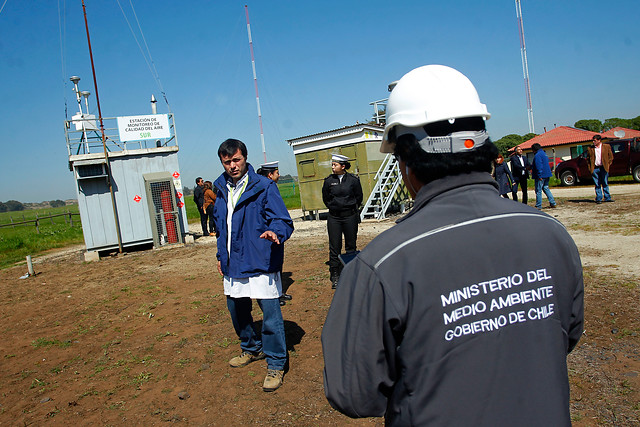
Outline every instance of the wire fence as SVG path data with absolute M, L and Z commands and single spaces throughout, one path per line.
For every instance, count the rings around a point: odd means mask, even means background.
M 10 222 L 8 223 L 0 224 L 0 228 L 7 227 L 15 228 L 17 226 L 25 226 L 34 225 L 37 233 L 40 233 L 40 226 L 43 221 L 50 220 L 51 225 L 55 225 L 54 218 L 62 217 L 64 219 L 65 223 L 72 227 L 73 227 L 74 223 L 73 215 L 79 216 L 79 213 L 63 212 L 63 213 L 44 215 L 46 216 L 39 216 L 37 212 L 34 219 L 25 219 L 24 214 L 21 221 L 14 221 L 13 217 L 9 215 Z M 75 223 L 80 223 L 77 219 Z

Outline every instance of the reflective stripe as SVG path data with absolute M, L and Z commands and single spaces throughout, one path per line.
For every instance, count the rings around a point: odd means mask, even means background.
M 546 219 L 555 221 L 564 228 L 563 224 L 555 218 L 541 215 L 534 213 L 515 213 L 511 214 L 503 214 L 474 219 L 456 224 L 447 225 L 418 235 L 402 243 L 390 251 L 384 256 L 374 265 L 374 269 L 377 269 L 381 264 L 398 251 L 406 246 L 411 244 L 421 239 L 446 231 L 458 228 L 483 222 L 506 218 L 517 217 L 533 217 Z

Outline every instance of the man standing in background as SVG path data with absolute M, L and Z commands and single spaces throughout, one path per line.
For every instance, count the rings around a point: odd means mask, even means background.
M 519 185 L 522 192 L 522 203 L 526 205 L 528 201 L 527 186 L 527 181 L 529 177 L 529 172 L 530 166 L 527 157 L 523 155 L 523 151 L 521 147 L 517 146 L 515 150 L 515 154 L 512 156 L 510 161 L 511 171 L 515 181 L 516 181 L 513 193 L 514 200 L 518 202 L 517 189 Z
M 609 191 L 608 178 L 609 169 L 613 161 L 613 153 L 610 144 L 602 144 L 601 135 L 595 134 L 592 140 L 594 145 L 587 148 L 589 160 L 589 170 L 591 174 L 595 185 L 596 203 L 601 205 L 603 198 L 604 191 L 604 202 L 613 202 Z
M 197 207 L 200 216 L 202 231 L 202 235 L 205 236 L 209 235 L 209 231 L 207 227 L 207 213 L 203 210 L 204 200 L 204 182 L 202 177 L 196 177 L 196 186 L 194 189 L 194 201 Z
M 542 192 L 544 192 L 548 199 L 551 208 L 556 208 L 556 203 L 552 194 L 549 188 L 549 180 L 552 175 L 548 157 L 539 143 L 535 143 L 531 146 L 534 152 L 534 156 L 532 168 L 532 176 L 535 181 L 535 187 L 536 201 L 535 206 L 538 210 L 542 208 Z

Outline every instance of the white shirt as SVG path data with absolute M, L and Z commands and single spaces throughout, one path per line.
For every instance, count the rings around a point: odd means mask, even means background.
M 595 166 L 602 166 L 602 159 L 601 152 L 602 144 L 598 145 L 600 146 L 595 147 Z
M 225 275 L 223 280 L 224 290 L 224 294 L 234 298 L 272 299 L 277 298 L 282 295 L 282 286 L 280 272 L 267 273 L 248 278 L 236 279 Z M 230 259 L 231 257 L 231 241 L 232 219 L 234 210 L 236 205 L 247 186 L 248 180 L 248 173 L 246 173 L 234 186 L 232 182 L 227 182 L 228 197 L 227 206 L 227 248 Z

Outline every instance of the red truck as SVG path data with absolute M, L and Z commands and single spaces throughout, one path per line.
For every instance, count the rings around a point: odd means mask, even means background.
M 603 143 L 611 146 L 614 155 L 614 159 L 609 171 L 609 176 L 622 176 L 631 174 L 636 182 L 640 182 L 640 137 L 608 141 Z M 589 165 L 588 154 L 585 150 L 579 157 L 564 161 L 557 165 L 555 172 L 556 177 L 561 181 L 561 185 L 566 186 L 571 186 L 580 181 L 587 181 L 592 179 L 589 170 Z

